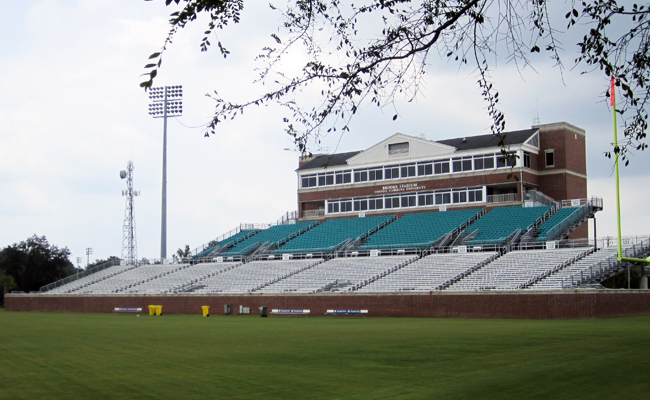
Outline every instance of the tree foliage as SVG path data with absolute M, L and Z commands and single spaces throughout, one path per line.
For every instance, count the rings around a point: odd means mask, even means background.
M 7 247 L 0 251 L 0 275 L 13 277 L 15 289 L 22 291 L 37 291 L 43 286 L 63 278 L 75 272 L 74 265 L 69 261 L 70 252 L 67 247 L 61 248 L 49 244 L 45 236 L 34 235 L 26 240 Z
M 646 146 L 649 65 L 648 60 L 648 6 L 635 4 L 627 9 L 613 0 L 592 0 L 552 3 L 548 0 L 361 0 L 353 4 L 339 0 L 294 0 L 281 10 L 271 6 L 281 14 L 283 23 L 278 34 L 271 33 L 275 45 L 263 48 L 259 58 L 266 61 L 259 78 L 263 83 L 276 78 L 269 92 L 243 102 L 233 102 L 221 97 L 216 91 L 211 96 L 216 102 L 215 112 L 206 134 L 214 133 L 219 123 L 235 118 L 251 106 L 276 102 L 289 109 L 293 117 L 284 119 L 286 130 L 302 153 L 308 152 L 308 141 L 318 142 L 324 132 L 347 130 L 351 119 L 363 104 L 373 104 L 379 107 L 391 106 L 399 96 L 411 100 L 417 96 L 428 60 L 436 56 L 474 68 L 492 123 L 492 133 L 499 135 L 505 130 L 505 115 L 498 109 L 499 93 L 489 75 L 499 59 L 515 63 L 520 67 L 530 64 L 531 53 L 546 52 L 559 68 L 563 68 L 563 47 L 557 37 L 569 30 L 587 29 L 581 42 L 569 46 L 577 49 L 576 66 L 589 73 L 601 71 L 603 78 L 615 77 L 623 99 L 618 110 L 625 123 L 625 138 L 613 148 L 625 158 L 629 150 L 645 150 Z M 146 67 L 147 80 L 140 84 L 146 89 L 151 87 L 161 65 L 163 54 L 175 34 L 202 13 L 209 14 L 208 28 L 199 45 L 202 52 L 207 50 L 214 30 L 239 22 L 244 0 L 165 0 L 167 5 L 182 5 L 181 10 L 171 14 L 169 34 L 160 51 L 152 54 Z M 304 51 L 308 58 L 298 74 L 290 77 L 277 68 L 290 51 Z M 294 95 L 308 87 L 321 89 L 318 105 L 300 104 Z M 550 5 L 565 8 L 564 21 L 554 20 Z M 225 58 L 231 52 L 219 41 L 218 49 Z M 609 79 L 604 79 L 604 95 L 609 96 L 606 83 Z

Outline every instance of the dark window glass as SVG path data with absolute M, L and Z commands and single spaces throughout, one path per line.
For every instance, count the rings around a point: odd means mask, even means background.
M 333 203 L 328 203 L 328 213 L 332 213 L 333 211 Z
M 470 202 L 474 202 L 475 200 L 475 192 L 473 191 L 469 191 L 468 196 L 468 201 Z
M 546 165 L 547 167 L 551 167 L 554 166 L 554 152 L 552 151 L 550 151 L 545 153 Z
M 429 194 L 427 195 L 426 196 L 426 205 L 433 205 L 433 194 Z
M 308 179 L 307 177 L 303 177 L 302 180 L 302 187 L 305 188 L 309 186 Z
M 433 165 L 431 164 L 426 164 L 425 167 L 425 175 L 432 175 L 433 173 Z
M 334 177 L 332 174 L 328 174 L 327 176 L 326 174 L 326 185 L 333 185 Z
M 477 170 L 482 170 L 483 168 L 484 163 L 483 162 L 483 158 L 476 158 L 478 159 L 474 159 L 474 169 Z
M 401 177 L 403 178 L 408 177 L 408 167 L 401 167 Z
M 482 190 L 478 191 L 479 190 L 475 191 L 476 201 L 478 202 L 482 201 Z
M 466 203 L 467 201 L 467 192 L 463 191 L 464 192 L 460 192 L 460 202 L 462 203 Z
M 375 203 L 376 203 L 374 199 L 370 199 L 368 202 L 368 209 L 370 210 L 374 210 L 375 208 Z
M 336 174 L 336 184 L 342 184 L 343 182 L 343 175 L 341 174 Z
M 355 172 L 354 174 L 354 178 L 355 182 L 359 182 L 361 181 L 361 177 L 360 172 Z
M 441 193 L 437 193 L 436 195 L 435 193 L 435 203 L 438 204 L 443 204 L 443 197 Z
M 351 172 L 347 172 L 343 174 L 344 179 L 344 183 L 350 183 L 351 181 Z
M 418 175 L 421 176 L 425 175 L 425 166 L 423 165 L 418 165 Z
M 360 202 L 359 200 L 355 200 L 354 203 L 354 211 L 360 211 Z
M 494 156 L 492 155 L 488 156 L 485 156 L 487 157 L 483 159 L 484 163 L 484 168 L 486 169 L 490 169 L 494 168 Z
M 376 180 L 382 180 L 383 171 L 380 169 L 381 170 L 376 170 L 375 172 Z
M 381 199 L 377 199 L 375 202 L 376 209 L 382 209 L 383 207 L 383 200 Z
M 451 194 L 449 193 L 443 193 L 443 204 L 447 204 L 451 203 Z
M 461 172 L 462 170 L 462 164 L 460 159 L 455 159 L 452 161 L 453 167 L 453 172 Z
M 426 204 L 426 195 L 418 195 L 418 205 L 421 206 L 425 206 Z
M 318 185 L 321 186 L 325 186 L 325 176 L 323 175 L 319 175 L 318 178 Z
M 450 166 L 448 161 L 442 163 L 442 173 L 449 173 L 450 171 Z
M 311 187 L 315 187 L 316 185 L 316 177 L 314 176 L 309 178 L 309 186 Z
M 434 173 L 437 174 L 441 174 L 442 172 L 442 164 L 435 164 L 434 167 Z
M 462 165 L 463 171 L 471 171 L 472 169 L 472 160 L 470 159 L 465 159 L 462 161 Z
M 341 204 L 342 213 L 343 212 L 348 212 L 352 211 L 352 203 L 351 201 L 347 201 Z
M 459 197 L 459 192 L 454 192 L 453 194 L 452 192 L 453 203 L 458 203 L 460 202 Z
M 530 153 L 526 152 L 524 152 L 523 163 L 524 163 L 524 167 L 529 168 L 530 168 Z

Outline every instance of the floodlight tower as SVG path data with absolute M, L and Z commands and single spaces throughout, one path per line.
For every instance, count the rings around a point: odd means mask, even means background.
M 120 175 L 121 179 L 126 179 L 127 185 L 127 190 L 122 190 L 122 195 L 126 197 L 126 207 L 123 228 L 123 240 L 121 257 L 125 260 L 127 265 L 135 265 L 137 261 L 137 245 L 135 227 L 134 202 L 134 198 L 140 194 L 140 192 L 133 189 L 133 164 L 130 160 L 127 165 L 127 169 L 120 171 Z
M 164 122 L 163 137 L 163 159 L 162 196 L 161 219 L 161 258 L 166 259 L 166 186 L 167 182 L 166 177 L 166 167 L 167 161 L 166 157 L 167 149 L 167 117 L 176 117 L 182 115 L 182 86 L 163 86 L 149 89 L 149 98 L 153 102 L 149 104 L 149 114 L 155 118 L 163 118 Z

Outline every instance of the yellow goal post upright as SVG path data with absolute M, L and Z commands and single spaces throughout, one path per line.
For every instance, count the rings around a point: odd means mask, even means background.
M 611 104 L 613 111 L 614 141 L 614 155 L 616 183 L 616 202 L 617 218 L 618 240 L 618 261 L 622 261 L 646 264 L 650 263 L 650 259 L 641 259 L 637 258 L 623 257 L 622 250 L 622 237 L 620 205 L 619 174 L 619 152 L 617 133 L 617 126 L 615 92 L 615 79 L 612 75 L 611 80 L 611 87 L 610 92 L 611 100 Z

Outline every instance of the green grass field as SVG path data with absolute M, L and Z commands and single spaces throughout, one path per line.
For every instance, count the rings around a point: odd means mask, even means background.
M 650 317 L 572 321 L 424 319 L 324 317 L 203 317 L 186 315 L 154 317 L 119 314 L 14 313 L 0 311 L 0 399 L 339 399 L 482 399 L 497 398 L 520 399 L 645 399 L 650 397 L 648 378 L 650 370 Z

